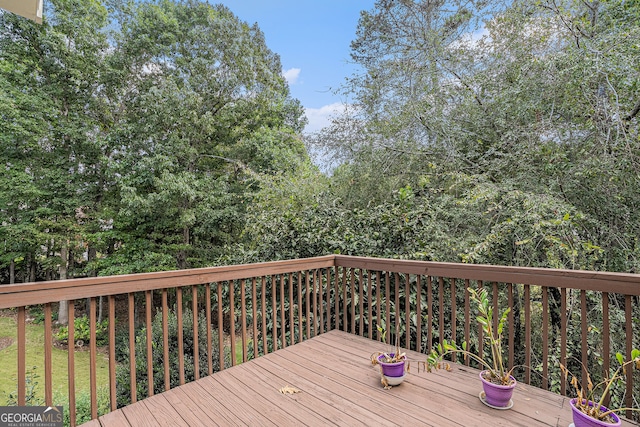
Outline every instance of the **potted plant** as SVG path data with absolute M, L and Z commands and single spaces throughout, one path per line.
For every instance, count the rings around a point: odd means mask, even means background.
M 443 369 L 450 370 L 450 364 L 442 359 L 446 356 L 455 353 L 462 353 L 466 359 L 470 358 L 478 362 L 484 368 L 479 375 L 483 385 L 483 390 L 480 394 L 480 400 L 488 406 L 498 409 L 509 409 L 513 404 L 511 398 L 517 383 L 515 378 L 511 375 L 513 367 L 507 369 L 503 358 L 502 345 L 502 333 L 510 308 L 506 309 L 501 316 L 495 329 L 493 308 L 486 289 L 482 288 L 478 290 L 468 288 L 471 300 L 477 305 L 478 313 L 476 320 L 481 326 L 484 333 L 484 340 L 490 347 L 491 359 L 487 360 L 470 351 L 467 342 L 463 343 L 460 349 L 455 343 L 444 340 L 428 355 L 425 368 L 429 371 L 433 369 Z M 478 343 L 479 347 L 484 343 Z
M 583 389 L 578 380 L 563 364 L 559 365 L 566 381 L 571 376 L 571 384 L 575 390 L 578 397 L 571 399 L 570 403 L 572 410 L 574 427 L 621 426 L 621 420 L 615 413 L 628 410 L 640 412 L 639 408 L 628 408 L 624 407 L 614 408 L 607 408 L 603 404 L 611 388 L 615 383 L 623 381 L 628 367 L 633 368 L 640 369 L 640 350 L 634 348 L 631 353 L 631 359 L 625 362 L 622 353 L 616 353 L 616 358 L 620 365 L 610 378 L 606 378 L 594 386 L 588 372 L 586 372 L 588 388 L 587 392 Z M 596 393 L 602 386 L 604 388 L 599 398 Z
M 396 324 L 395 346 L 390 346 L 389 350 L 385 352 L 374 352 L 371 356 L 371 361 L 373 365 L 379 365 L 381 374 L 381 382 L 386 390 L 393 386 L 401 384 L 405 377 L 409 361 L 407 360 L 406 353 L 401 351 L 399 344 L 399 326 Z M 386 342 L 386 330 L 380 326 L 376 326 L 381 335 L 381 341 Z

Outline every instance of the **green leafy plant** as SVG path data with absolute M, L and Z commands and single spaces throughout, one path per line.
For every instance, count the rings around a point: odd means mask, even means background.
M 37 371 L 37 366 L 32 366 L 29 372 L 26 373 L 25 384 L 25 401 L 27 406 L 37 406 L 43 404 L 43 398 L 38 397 L 37 388 L 39 383 L 38 378 L 40 377 Z M 18 406 L 18 392 L 17 388 L 13 392 L 6 394 L 6 404 L 9 406 Z M 17 383 L 17 378 L 15 382 Z
M 451 370 L 450 363 L 444 360 L 445 356 L 456 353 L 464 354 L 465 360 L 470 358 L 476 361 L 486 369 L 485 380 L 502 385 L 511 385 L 514 381 L 511 375 L 513 367 L 507 369 L 503 356 L 502 345 L 502 332 L 511 308 L 507 308 L 501 315 L 496 328 L 494 328 L 494 312 L 487 290 L 483 288 L 478 290 L 468 288 L 470 299 L 476 303 L 478 311 L 477 321 L 481 326 L 484 333 L 484 340 L 489 345 L 491 352 L 491 359 L 487 360 L 470 351 L 468 342 L 464 342 L 460 348 L 455 343 L 444 340 L 428 355 L 425 364 L 426 370 L 439 369 Z M 484 343 L 478 343 L 479 347 Z
M 82 345 L 90 341 L 90 322 L 88 316 L 84 316 L 74 319 L 74 337 L 76 344 Z M 99 346 L 108 344 L 108 320 L 106 319 L 100 322 L 96 322 L 96 344 Z M 62 326 L 55 335 L 56 339 L 66 344 L 68 340 L 68 326 Z
M 594 386 L 591 380 L 590 374 L 586 370 L 587 390 L 584 390 L 577 378 L 562 363 L 560 366 L 565 382 L 571 376 L 570 383 L 575 390 L 577 395 L 574 406 L 583 413 L 597 420 L 608 422 L 613 422 L 610 416 L 612 413 L 630 410 L 640 412 L 640 409 L 623 407 L 603 409 L 605 399 L 613 385 L 619 382 L 624 382 L 627 368 L 634 368 L 640 370 L 640 350 L 634 348 L 631 353 L 631 359 L 624 362 L 624 356 L 620 353 L 616 353 L 616 359 L 620 365 L 610 378 L 606 378 Z M 596 392 L 603 387 L 605 387 L 599 397 Z

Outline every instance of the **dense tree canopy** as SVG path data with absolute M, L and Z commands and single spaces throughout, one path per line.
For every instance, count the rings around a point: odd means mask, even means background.
M 481 1 L 477 0 L 378 0 L 371 10 L 362 11 L 351 56 L 362 70 L 348 79 L 342 89 L 353 103 L 327 127 L 304 141 L 338 166 L 325 176 L 310 162 L 302 139 L 303 107 L 289 93 L 277 54 L 268 49 L 259 27 L 241 22 L 227 8 L 198 1 L 103 1 L 54 0 L 41 27 L 9 14 L 0 15 L 0 140 L 1 148 L 0 225 L 2 282 L 57 278 L 69 264 L 69 274 L 111 274 L 339 253 L 452 261 L 638 272 L 640 265 L 640 131 L 640 2 L 636 0 Z
M 200 2 L 112 2 L 110 9 L 98 1 L 54 0 L 42 27 L 10 14 L 3 14 L 0 37 L 2 144 L 1 236 L 4 246 L 2 265 L 21 270 L 21 280 L 51 277 L 68 262 L 59 258 L 62 248 L 70 250 L 71 270 L 78 263 L 85 269 L 78 274 L 107 274 L 198 266 L 214 262 L 225 245 L 235 241 L 241 233 L 250 196 L 259 188 L 259 177 L 284 169 L 294 170 L 309 160 L 299 135 L 304 124 L 300 103 L 290 97 L 278 56 L 266 47 L 260 28 L 239 21 L 227 8 Z
M 629 271 L 638 271 L 639 144 L 638 111 L 640 100 L 638 1 L 597 1 L 477 2 L 380 0 L 372 11 L 362 12 L 352 57 L 364 70 L 353 77 L 345 88 L 355 102 L 348 115 L 337 118 L 331 127 L 313 136 L 310 142 L 344 162 L 333 175 L 349 205 L 364 208 L 371 199 L 390 202 L 395 192 L 409 186 L 415 196 L 412 202 L 431 210 L 453 197 L 453 221 L 474 226 L 452 231 L 445 239 L 457 248 L 456 255 L 445 260 Z

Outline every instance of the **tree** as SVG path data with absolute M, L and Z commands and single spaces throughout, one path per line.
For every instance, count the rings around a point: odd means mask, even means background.
M 307 157 L 304 147 L 297 135 L 303 128 L 302 110 L 298 102 L 290 98 L 278 56 L 268 49 L 260 30 L 239 21 L 227 8 L 194 1 L 180 3 L 162 2 L 137 4 L 122 21 L 122 31 L 117 43 L 117 58 L 131 82 L 123 95 L 125 110 L 116 139 L 122 142 L 114 167 L 120 179 L 121 206 L 115 226 L 127 234 L 128 245 L 138 247 L 131 239 L 149 240 L 149 251 L 160 254 L 171 254 L 175 261 L 173 268 L 204 265 L 216 258 L 222 245 L 230 243 L 241 233 L 245 209 L 256 184 L 249 172 L 272 172 L 284 167 L 294 168 Z

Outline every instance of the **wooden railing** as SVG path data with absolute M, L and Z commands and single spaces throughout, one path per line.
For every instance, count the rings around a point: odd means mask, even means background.
M 640 347 L 640 275 L 628 274 L 395 260 L 334 255 L 307 259 L 234 266 L 0 286 L 0 309 L 15 310 L 17 323 L 17 361 L 1 360 L 1 364 L 17 363 L 17 405 L 29 404 L 28 388 L 26 326 L 28 308 L 42 304 L 44 313 L 44 357 L 39 364 L 44 372 L 43 404 L 54 405 L 54 392 L 60 385 L 52 382 L 53 310 L 59 300 L 68 300 L 69 320 L 81 312 L 89 317 L 89 372 L 78 372 L 75 361 L 76 349 L 75 331 L 70 321 L 67 356 L 68 380 L 64 387 L 68 392 L 70 425 L 76 425 L 76 377 L 90 377 L 90 417 L 98 417 L 98 389 L 96 369 L 99 350 L 96 341 L 99 297 L 106 299 L 108 327 L 108 405 L 111 410 L 246 360 L 289 346 L 335 328 L 374 339 L 380 339 L 379 325 L 389 330 L 388 340 L 394 340 L 393 332 L 398 325 L 402 347 L 427 352 L 442 339 L 475 342 L 480 335 L 467 287 L 487 287 L 491 292 L 495 313 L 511 307 L 505 334 L 509 364 L 519 366 L 514 374 L 522 381 L 565 394 L 569 393 L 559 374 L 559 363 L 576 367 L 601 365 L 600 372 L 610 372 L 616 351 L 630 357 L 631 349 Z M 629 370 L 625 389 L 613 398 L 635 407 L 640 384 Z M 125 382 L 118 372 L 129 372 Z

